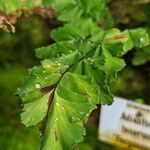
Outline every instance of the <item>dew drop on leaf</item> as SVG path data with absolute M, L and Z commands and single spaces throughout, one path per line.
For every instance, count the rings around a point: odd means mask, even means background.
M 144 38 L 140 38 L 140 41 L 143 42 L 144 40 Z
M 56 105 L 59 106 L 59 102 L 56 102 Z
M 35 87 L 38 89 L 42 88 L 41 87 L 41 85 L 39 84 L 35 84 Z

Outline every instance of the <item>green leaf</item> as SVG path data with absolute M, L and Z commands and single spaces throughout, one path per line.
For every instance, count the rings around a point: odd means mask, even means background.
M 146 47 L 149 43 L 149 37 L 145 29 L 138 29 L 121 31 L 117 29 L 104 30 L 99 27 L 102 26 L 106 27 L 105 25 L 110 17 L 105 7 L 105 0 L 44 0 L 44 3 L 49 5 L 55 9 L 58 15 L 58 20 L 64 23 L 64 26 L 58 28 L 51 32 L 51 37 L 54 39 L 55 43 L 48 46 L 37 49 L 36 54 L 38 58 L 42 59 L 41 65 L 30 70 L 28 77 L 23 82 L 21 87 L 18 92 L 23 101 L 24 106 L 22 116 L 21 114 L 22 122 L 27 126 L 32 126 L 42 121 L 41 135 L 42 133 L 41 145 L 41 149 L 46 150 L 70 150 L 76 146 L 81 141 L 82 141 L 85 134 L 84 126 L 92 110 L 96 108 L 98 104 L 105 104 L 109 105 L 114 101 L 111 92 L 110 94 L 109 86 L 111 82 L 115 81 L 117 74 L 125 65 L 124 60 L 120 58 L 128 51 L 135 47 Z
M 85 18 L 83 16 L 83 10 L 78 7 L 78 5 L 73 5 L 73 2 L 71 5 L 62 10 L 60 16 L 59 14 L 58 20 L 65 22 L 72 22 L 77 23 L 75 22 L 80 21 L 81 18 Z
M 101 31 L 99 30 L 97 25 L 93 23 L 91 19 L 80 19 L 78 22 L 78 24 L 72 23 L 70 23 L 63 26 L 65 27 L 61 27 L 57 29 L 52 31 L 51 35 L 54 40 L 57 41 L 64 41 L 76 39 L 84 39 L 88 37 L 89 36 L 93 35 L 96 31 Z
M 104 35 L 103 43 L 103 47 L 104 47 L 114 56 L 119 56 L 119 57 L 125 54 L 125 53 L 133 48 L 133 42 L 131 38 L 128 30 L 126 30 L 122 32 L 119 31 L 121 30 L 116 29 L 112 29 L 108 31 L 107 30 L 105 37 Z
M 134 47 L 139 48 L 145 47 L 146 46 L 150 44 L 149 37 L 149 36 L 145 29 L 141 28 L 136 29 L 130 30 L 130 34 L 134 44 Z
M 109 82 L 113 82 L 116 78 L 117 76 L 117 72 L 122 70 L 125 66 L 125 64 L 124 60 L 116 57 L 113 57 L 107 50 L 103 48 L 103 52 L 105 59 L 105 63 L 103 67 L 103 69 L 105 72 L 107 76 L 106 80 Z
M 45 150 L 49 149 L 49 145 L 51 145 L 51 149 L 57 150 L 72 149 L 78 142 L 83 140 L 83 135 L 85 135 L 85 131 L 83 125 L 84 121 L 87 120 L 90 113 L 93 109 L 95 109 L 99 99 L 98 97 L 97 90 L 94 84 L 93 84 L 85 77 L 70 73 L 67 73 L 63 78 L 59 84 L 58 88 L 56 90 L 53 103 L 51 107 L 51 112 L 49 116 L 45 132 L 43 136 L 42 143 L 43 150 Z
M 40 90 L 41 89 L 50 85 L 52 85 L 58 81 L 60 77 L 62 72 L 68 67 L 64 65 L 62 66 L 57 62 L 52 62 L 48 60 L 44 60 L 42 63 L 42 66 L 38 67 L 34 67 L 33 69 L 30 69 L 28 77 L 22 82 L 22 86 L 21 89 L 18 90 L 18 92 L 25 103 L 34 101 L 38 98 L 44 95 Z
M 42 121 L 45 116 L 47 112 L 48 106 L 48 100 L 50 95 L 49 93 L 45 95 L 44 94 L 41 98 L 40 96 L 38 100 L 37 98 L 36 101 L 25 104 L 23 109 L 23 113 L 21 115 L 21 119 L 22 123 L 28 127 L 29 126 L 35 125 L 41 121 Z
M 55 43 L 49 46 L 45 47 L 43 47 L 36 49 L 36 54 L 37 58 L 44 59 L 56 58 L 57 57 L 71 53 L 71 52 L 76 50 L 75 47 L 72 42 L 64 42 L 66 41 L 63 42 Z
M 132 61 L 133 65 L 140 65 L 144 64 L 149 61 L 150 61 L 150 46 L 148 46 L 142 49 L 137 50 L 134 56 Z
M 24 104 L 23 112 L 21 116 L 21 119 L 23 123 L 27 126 L 31 126 L 36 124 L 43 120 L 43 119 L 45 116 L 48 109 L 48 101 L 50 94 L 51 93 L 49 93 L 45 95 L 45 93 L 49 92 L 55 87 L 55 83 L 59 80 L 62 73 L 66 70 L 68 66 L 64 65 L 61 64 L 57 62 L 53 62 L 49 60 L 44 60 L 42 63 L 42 67 L 35 67 L 31 70 L 30 71 L 28 76 L 24 82 L 22 83 L 22 87 L 18 89 L 18 93 L 22 99 L 25 105 Z M 37 114 L 38 112 L 38 116 Z
M 30 9 L 37 6 L 41 6 L 42 0 L 37 0 L 36 2 L 33 0 L 27 0 L 23 1 L 17 0 L 1 0 L 0 3 L 0 10 L 1 10 L 7 13 L 11 13 L 14 12 L 19 9 Z
M 71 5 L 72 3 L 73 5 L 73 0 L 43 0 L 43 4 L 47 6 L 51 5 L 49 6 L 51 6 L 59 12 L 60 12 Z
M 101 68 L 104 63 L 104 59 L 100 57 L 101 53 L 101 47 L 95 47 L 95 45 L 87 41 L 82 42 L 84 41 L 76 41 L 72 44 L 72 48 L 76 47 L 77 50 L 69 52 L 68 45 L 70 42 L 65 42 L 63 46 L 64 46 L 67 54 L 63 55 L 59 51 L 59 50 L 54 53 L 48 52 L 45 56 L 45 49 L 40 50 L 40 55 L 51 59 L 46 59 L 42 61 L 42 66 L 31 69 L 27 78 L 23 83 L 19 93 L 23 100 L 24 104 L 23 112 L 21 116 L 22 122 L 27 126 L 31 126 L 36 124 L 44 120 L 43 124 L 44 128 L 43 130 L 42 149 L 48 149 L 50 143 L 52 149 L 72 149 L 78 142 L 82 141 L 85 134 L 84 124 L 85 124 L 91 111 L 96 108 L 96 104 L 112 104 L 113 98 L 109 91 L 107 84 L 105 82 L 106 76 L 105 72 Z M 58 47 L 55 44 L 50 47 L 46 47 L 46 49 L 51 50 L 52 47 Z M 67 130 L 67 134 L 65 134 Z
M 88 0 L 43 0 L 43 3 L 46 5 L 51 5 L 59 14 L 59 15 L 58 19 L 65 22 L 72 22 L 77 23 L 75 22 L 79 21 L 84 18 L 90 18 L 94 21 L 100 22 L 98 21 L 100 21 L 106 24 L 107 26 L 107 23 L 111 24 L 112 21 L 110 13 L 108 13 L 108 11 L 106 8 L 106 0 L 92 0 L 94 1 Z
M 78 38 L 77 37 L 82 39 L 83 38 L 87 36 L 88 36 L 88 31 L 82 32 L 83 31 L 78 28 L 80 27 L 77 27 L 72 24 L 68 24 L 63 27 L 52 31 L 51 35 L 54 40 L 57 41 L 66 41 L 74 39 Z
M 80 0 L 79 2 L 83 9 L 86 14 L 87 14 L 92 18 L 98 21 L 98 20 L 106 15 L 106 0 L 92 0 L 94 1 L 88 0 Z
M 109 88 L 107 84 L 105 83 L 106 77 L 106 73 L 103 71 L 101 65 L 102 67 L 104 59 L 99 57 L 95 57 L 94 59 L 92 58 L 93 59 L 88 59 L 84 60 L 84 74 L 88 75 L 88 76 L 92 77 L 92 79 L 99 87 L 99 93 L 100 91 L 99 98 L 99 104 L 108 104 L 108 105 L 112 104 L 113 100 L 113 97 L 109 90 Z

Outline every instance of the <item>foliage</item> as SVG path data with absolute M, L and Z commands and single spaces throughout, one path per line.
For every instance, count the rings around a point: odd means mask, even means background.
M 140 65 L 145 64 L 145 63 L 150 61 L 150 46 L 146 46 L 148 47 L 144 47 L 143 49 L 138 49 L 135 54 L 132 61 L 134 65 Z
M 41 0 L 36 0 L 36 2 L 33 0 L 26 0 L 22 1 L 18 0 L 0 0 L 0 10 L 1 10 L 7 13 L 14 13 L 14 12 L 19 10 L 20 9 L 28 9 L 41 5 Z
M 150 31 L 149 27 L 150 15 L 149 11 L 150 9 L 150 1 L 148 0 L 131 0 L 133 1 L 127 0 L 126 1 L 118 0 L 112 1 L 108 3 L 110 3 L 110 8 L 115 21 L 114 21 L 116 26 L 118 26 L 122 29 L 123 28 L 130 28 L 142 26 L 145 28 L 146 28 L 146 31 L 149 35 Z M 143 48 L 136 48 L 136 50 L 132 61 L 133 65 L 142 65 L 150 61 L 150 50 L 149 46 L 147 46 Z
M 109 88 L 110 84 L 116 80 L 117 72 L 121 70 L 125 65 L 125 63 L 122 58 L 123 55 L 133 48 L 140 49 L 149 45 L 149 36 L 146 30 L 142 28 L 121 31 L 118 29 L 111 28 L 112 22 L 109 22 L 111 17 L 106 7 L 106 4 L 104 0 L 97 0 L 93 1 L 87 0 L 78 0 L 74 1 L 66 0 L 61 1 L 49 0 L 51 1 L 46 0 L 43 2 L 47 5 L 50 5 L 59 13 L 58 20 L 62 22 L 64 26 L 52 31 L 51 36 L 54 40 L 56 42 L 48 46 L 37 49 L 36 56 L 42 60 L 40 66 L 36 66 L 29 70 L 29 75 L 23 82 L 21 88 L 18 89 L 18 93 L 22 99 L 24 104 L 23 112 L 21 116 L 22 122 L 27 126 L 33 126 L 40 122 L 42 124 L 41 129 L 42 133 L 41 144 L 41 149 L 59 149 L 71 149 L 76 146 L 77 143 L 83 140 L 83 136 L 85 133 L 84 125 L 88 118 L 91 111 L 96 108 L 96 104 L 111 104 L 113 100 L 112 94 L 110 92 Z
M 149 45 L 147 46 L 146 46 L 142 48 L 137 48 L 134 56 L 132 62 L 134 65 L 142 65 L 149 61 L 150 61 L 150 45 Z M 148 27 L 147 32 L 149 35 L 150 37 L 150 31 Z
M 119 58 L 126 52 L 134 47 L 143 47 L 149 44 L 149 39 L 148 35 L 144 29 L 126 30 L 122 32 L 117 29 L 113 29 L 103 30 L 98 27 L 97 23 L 100 18 L 105 18 L 107 13 L 105 6 L 105 1 L 99 0 L 93 2 L 89 1 L 84 1 L 48 1 L 54 9 L 58 11 L 59 15 L 58 20 L 65 22 L 64 26 L 52 31 L 51 35 L 55 42 L 55 43 L 49 46 L 37 49 L 37 55 L 42 61 L 41 66 L 34 67 L 29 71 L 29 75 L 23 83 L 21 88 L 17 91 L 23 100 L 24 104 L 24 108 L 21 117 L 23 123 L 27 126 L 32 126 L 44 120 L 42 123 L 42 141 L 41 145 L 42 149 L 49 149 L 51 144 L 51 149 L 71 149 L 76 146 L 77 143 L 83 140 L 83 135 L 85 135 L 84 123 L 86 122 L 91 111 L 96 108 L 96 104 L 111 104 L 113 100 L 112 96 L 109 91 L 109 84 L 114 81 L 115 81 L 117 72 L 121 70 L 125 65 L 124 61 Z

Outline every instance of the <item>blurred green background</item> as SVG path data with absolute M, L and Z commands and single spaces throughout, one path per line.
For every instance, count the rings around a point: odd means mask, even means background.
M 34 50 L 38 47 L 47 45 L 53 42 L 50 38 L 50 32 L 55 26 L 52 21 L 47 19 L 43 19 L 37 16 L 32 16 L 28 17 L 23 17 L 19 19 L 16 25 L 16 33 L 14 34 L 0 31 L 0 150 L 39 150 L 40 136 L 38 131 L 38 127 L 33 127 L 27 128 L 22 125 L 20 121 L 20 114 L 22 106 L 20 98 L 15 95 L 16 90 L 19 85 L 21 81 L 27 74 L 27 69 L 35 65 L 39 64 L 39 60 L 36 59 Z M 138 66 L 132 66 L 132 59 L 136 50 L 131 51 L 131 52 L 124 56 L 127 66 L 119 75 L 117 82 L 112 84 L 112 88 L 111 89 L 115 95 L 131 99 L 132 100 L 141 101 L 144 103 L 149 104 L 150 96 L 149 92 L 150 90 L 150 63 L 148 62 Z M 148 27 L 150 18 L 149 12 L 150 4 L 142 5 L 139 10 L 139 6 L 134 4 L 131 5 L 123 4 L 119 0 L 110 5 L 113 16 L 117 21 L 115 26 L 119 27 L 123 29 L 127 27 L 131 28 L 141 26 Z M 103 150 L 120 149 L 113 146 L 100 142 L 97 138 L 98 131 L 97 124 L 99 116 L 99 110 L 96 110 L 93 114 L 88 122 L 87 127 L 87 135 L 84 142 L 79 145 L 79 150 Z M 142 11 L 141 17 L 138 15 L 132 15 L 136 12 Z M 119 13 L 123 5 L 125 9 Z M 117 13 L 121 14 L 118 18 Z M 115 11 L 113 10 L 117 7 L 118 9 Z
M 39 140 L 39 136 L 38 129 L 34 128 L 27 128 L 23 126 L 20 122 L 20 117 L 21 107 L 21 100 L 15 94 L 16 90 L 19 85 L 21 81 L 27 73 L 27 69 L 39 63 L 37 59 L 35 59 L 35 54 L 34 52 L 35 48 L 46 45 L 51 42 L 49 34 L 51 29 L 48 21 L 36 16 L 31 16 L 33 17 L 21 18 L 19 19 L 16 26 L 16 33 L 14 34 L 4 32 L 0 30 L 0 150 L 29 150 L 38 149 Z

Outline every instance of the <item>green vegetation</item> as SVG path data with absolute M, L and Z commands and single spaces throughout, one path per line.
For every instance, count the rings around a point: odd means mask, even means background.
M 115 2 L 111 1 L 99 0 L 90 1 L 78 0 L 73 1 L 67 0 L 60 1 L 50 0 L 46 0 L 43 2 L 46 7 L 52 6 L 58 15 L 57 19 L 59 27 L 52 31 L 52 27 L 49 20 L 44 20 L 39 17 L 35 16 L 27 18 L 20 18 L 16 26 L 16 33 L 12 34 L 3 32 L 0 33 L 0 60 L 1 64 L 0 75 L 0 86 L 1 92 L 0 99 L 2 103 L 0 117 L 0 132 L 2 136 L 0 139 L 0 147 L 10 150 L 35 149 L 41 148 L 47 150 L 51 149 L 58 150 L 69 150 L 77 146 L 77 144 L 83 140 L 86 133 L 84 127 L 88 119 L 91 112 L 100 104 L 110 104 L 114 101 L 110 90 L 114 94 L 135 100 L 141 98 L 148 104 L 149 97 L 148 93 L 149 89 L 149 68 L 150 52 L 149 47 L 150 43 L 149 39 L 150 33 L 149 33 L 147 8 L 149 4 L 134 3 L 129 6 L 125 6 L 125 11 L 115 23 L 115 14 L 113 10 L 113 6 L 122 6 L 120 1 Z M 97 141 L 97 128 L 94 124 L 93 127 L 87 125 L 87 135 L 83 143 L 79 144 L 79 149 L 112 149 L 112 146 Z M 18 9 L 26 9 L 36 7 L 29 2 L 24 4 L 17 1 L 11 1 L 11 4 L 6 1 L 0 1 L 0 9 L 8 13 L 13 12 Z M 133 16 L 133 12 L 128 11 L 130 7 L 142 12 L 143 19 Z M 22 123 L 27 126 L 37 126 L 26 128 L 21 124 L 19 114 L 21 111 L 21 107 L 23 107 L 21 117 Z M 20 95 L 22 102 L 15 94 L 15 90 L 23 79 L 22 83 L 16 94 Z M 127 22 L 121 17 L 126 14 L 126 11 L 129 12 L 129 19 Z M 34 50 L 36 48 L 36 55 L 41 61 L 41 66 L 35 57 Z M 117 80 L 117 73 L 125 67 L 127 62 L 127 67 L 122 71 Z M 40 122 L 41 139 L 39 141 L 39 135 L 38 128 Z M 27 68 L 37 65 L 28 71 L 27 77 L 25 79 Z M 130 17 L 135 19 L 137 23 L 133 24 Z M 142 5 L 142 9 L 136 9 Z M 51 30 L 51 40 L 49 36 Z M 109 10 L 107 7 L 108 2 Z M 39 145 L 41 140 L 41 146 Z

